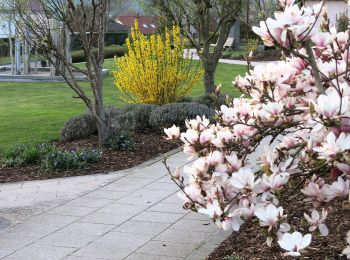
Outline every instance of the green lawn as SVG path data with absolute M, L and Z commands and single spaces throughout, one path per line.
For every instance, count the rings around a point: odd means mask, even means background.
M 59 137 L 59 130 L 63 125 L 65 121 L 71 117 L 82 113 L 86 110 L 84 105 L 79 99 L 71 98 L 75 95 L 65 83 L 8 83 L 0 82 L 0 148 L 9 146 L 16 143 L 43 142 L 51 140 Z M 245 66 L 219 64 L 216 76 L 217 83 L 222 83 L 222 88 L 224 93 L 235 94 L 232 84 L 232 80 L 239 74 L 245 73 Z M 106 105 L 111 105 L 121 107 L 126 104 L 119 98 L 120 94 L 113 83 L 113 77 L 111 74 L 104 79 L 104 93 Z M 193 89 L 192 96 L 198 96 L 203 94 L 203 83 L 201 83 Z M 113 69 L 114 60 L 106 60 L 105 65 L 106 68 Z M 87 83 L 83 84 L 88 87 Z

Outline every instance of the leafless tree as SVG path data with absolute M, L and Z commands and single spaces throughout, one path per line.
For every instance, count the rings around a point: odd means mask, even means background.
M 244 0 L 149 0 L 148 5 L 156 9 L 161 16 L 166 17 L 181 27 L 183 35 L 188 38 L 190 42 L 197 51 L 200 56 L 203 63 L 204 71 L 204 83 L 206 93 L 212 93 L 215 89 L 214 79 L 216 70 L 221 54 L 224 45 L 228 37 L 232 27 L 240 15 L 240 13 Z M 214 40 L 218 36 L 217 42 L 213 52 L 209 46 Z
M 34 1 L 26 0 L 1 0 L 6 2 L 5 7 L 12 12 L 8 12 L 15 23 L 19 34 L 35 50 L 53 65 L 57 73 L 63 77 L 71 89 L 76 93 L 76 97 L 81 99 L 94 116 L 97 125 L 100 146 L 104 145 L 109 135 L 110 127 L 107 119 L 105 113 L 103 97 L 103 70 L 105 37 L 106 25 L 108 17 L 109 4 L 109 0 L 38 0 Z M 86 66 L 83 68 L 72 63 L 69 53 L 70 38 L 73 34 L 81 42 L 81 46 L 86 58 Z M 77 72 L 86 75 L 90 84 L 88 89 L 83 87 L 77 80 Z

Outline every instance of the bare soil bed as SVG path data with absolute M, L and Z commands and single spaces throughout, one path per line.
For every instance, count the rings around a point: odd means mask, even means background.
M 134 167 L 146 161 L 154 158 L 162 154 L 170 151 L 178 147 L 178 145 L 172 141 L 165 140 L 163 136 L 148 134 L 136 134 L 134 138 L 135 144 L 135 151 L 118 151 L 107 149 L 103 149 L 102 159 L 97 163 L 89 165 L 87 168 L 81 169 L 62 171 L 49 171 L 49 172 L 41 170 L 39 166 L 35 165 L 30 165 L 22 167 L 8 167 L 0 168 L 0 183 L 16 182 L 23 181 L 46 179 L 94 174 L 102 174 Z M 91 148 L 98 149 L 97 137 L 92 137 L 88 139 L 64 143 L 54 143 L 60 148 L 68 150 L 73 150 L 79 148 Z

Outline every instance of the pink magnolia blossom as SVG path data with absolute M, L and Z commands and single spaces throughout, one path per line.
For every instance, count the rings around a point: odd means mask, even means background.
M 180 128 L 175 126 L 174 124 L 171 128 L 165 129 L 164 130 L 164 131 L 168 137 L 167 139 L 170 140 L 174 140 L 179 138 L 180 136 Z
M 328 236 L 329 232 L 328 228 L 327 227 L 324 223 L 327 217 L 327 213 L 328 214 L 326 210 L 322 209 L 322 215 L 320 216 L 319 212 L 315 210 L 312 211 L 310 216 L 305 213 L 304 212 L 304 216 L 308 222 L 310 226 L 309 231 L 312 232 L 318 228 L 322 236 Z
M 338 92 L 333 88 L 330 88 L 325 95 L 320 95 L 317 100 L 317 103 L 314 104 L 316 112 L 325 117 L 330 118 L 336 117 L 346 113 L 348 109 L 348 97 L 340 97 Z
M 345 133 L 341 133 L 339 137 L 337 139 L 333 132 L 331 132 L 327 135 L 327 139 L 326 142 L 322 143 L 322 145 L 318 147 L 314 147 L 313 150 L 318 153 L 318 157 L 321 159 L 331 159 L 335 157 L 338 154 L 350 149 L 350 135 L 345 135 Z

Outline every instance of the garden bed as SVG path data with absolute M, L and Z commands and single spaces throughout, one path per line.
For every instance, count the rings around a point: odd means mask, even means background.
M 263 233 L 261 228 L 258 227 L 258 223 L 248 222 L 243 224 L 239 232 L 234 232 L 217 248 L 209 255 L 208 260 L 248 260 L 267 259 L 271 260 L 284 259 L 294 259 L 291 257 L 283 258 L 283 251 L 275 242 L 273 247 L 266 246 L 266 237 Z M 317 236 L 313 236 L 311 244 L 303 253 L 303 259 L 346 259 L 346 257 L 340 255 L 346 246 L 346 234 L 350 227 L 350 211 L 342 208 L 342 202 L 338 201 L 330 205 L 325 205 L 328 212 L 326 223 L 330 233 L 327 237 Z M 303 229 L 295 228 L 303 234 L 309 233 L 307 223 L 302 212 L 308 212 L 308 208 L 305 208 L 305 204 L 300 197 L 295 199 L 285 207 L 285 211 L 288 216 L 288 221 L 291 225 L 299 223 L 304 218 L 304 224 Z
M 102 159 L 96 163 L 90 164 L 87 168 L 62 171 L 45 171 L 36 165 L 31 165 L 19 167 L 5 167 L 0 169 L 0 183 L 14 182 L 47 179 L 63 177 L 78 176 L 93 174 L 102 174 L 134 167 L 146 161 L 154 158 L 161 154 L 168 152 L 178 147 L 176 143 L 165 140 L 163 136 L 148 134 L 135 134 L 135 150 L 131 151 L 118 151 L 107 149 L 103 149 Z M 56 146 L 62 149 L 69 150 L 74 150 L 80 148 L 89 148 L 98 149 L 97 137 L 93 137 L 84 140 L 62 143 L 55 143 Z

